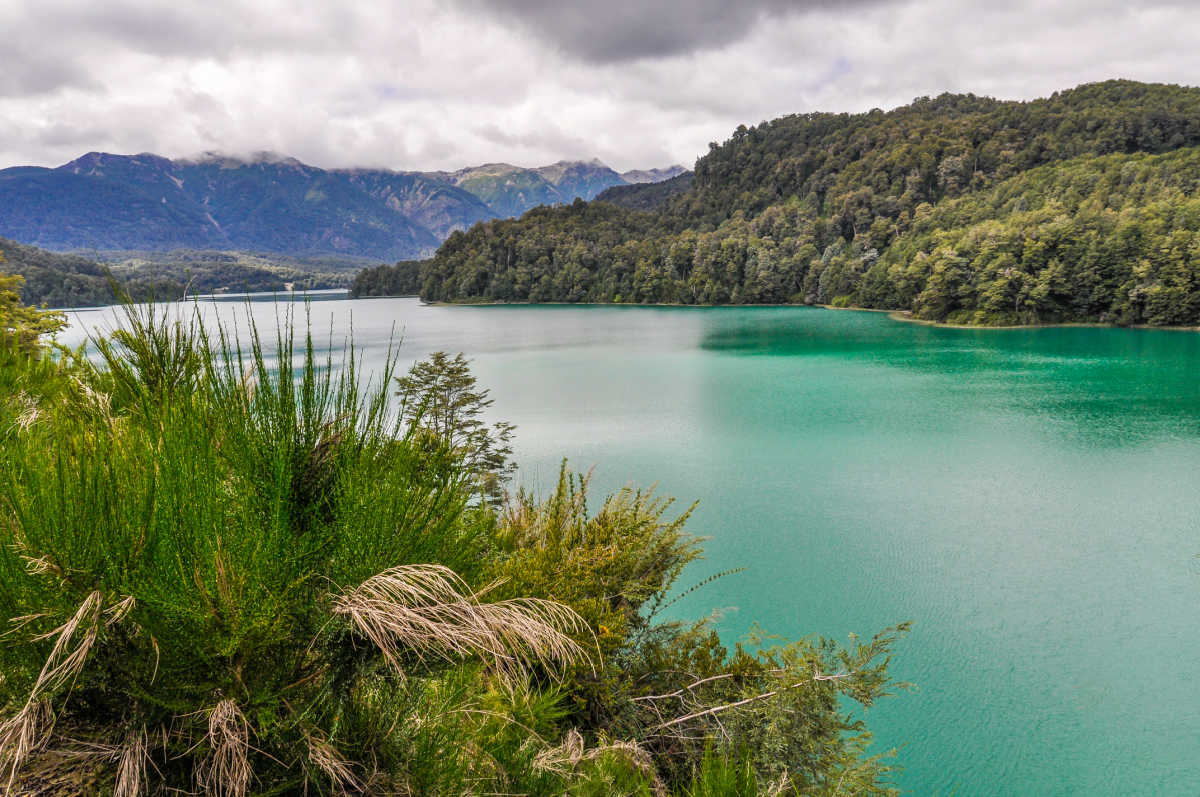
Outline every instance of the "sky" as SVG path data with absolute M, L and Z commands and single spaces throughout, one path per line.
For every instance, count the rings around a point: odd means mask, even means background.
M 190 157 L 210 150 L 237 155 L 268 149 L 323 167 L 365 166 L 407 170 L 451 169 L 499 160 L 526 166 L 597 157 L 619 170 L 694 163 L 711 142 L 722 141 L 736 128 L 794 112 L 884 110 L 947 91 L 1026 100 L 1083 83 L 1116 77 L 1185 84 L 1200 84 L 1200 0 L 698 0 L 213 0 L 0 0 L 0 165 L 58 165 L 91 150 Z

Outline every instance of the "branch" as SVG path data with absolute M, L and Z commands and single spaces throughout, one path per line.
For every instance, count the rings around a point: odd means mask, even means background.
M 784 687 L 727 704 L 710 708 L 663 723 L 650 729 L 651 733 L 692 720 L 711 715 L 776 696 L 785 691 L 791 690 L 815 681 L 830 681 L 843 679 L 851 677 L 854 673 L 843 673 L 828 675 L 817 673 L 810 679 L 806 679 Z

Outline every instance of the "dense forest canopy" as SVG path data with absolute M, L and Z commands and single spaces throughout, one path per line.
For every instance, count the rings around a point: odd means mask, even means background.
M 792 115 L 738 131 L 697 161 L 690 187 L 671 196 L 661 186 L 640 200 L 635 186 L 607 201 L 537 209 L 516 220 L 487 222 L 451 236 L 421 270 L 421 296 L 429 300 L 611 302 L 707 304 L 805 303 L 907 310 L 924 319 L 979 324 L 1097 321 L 1130 324 L 1200 324 L 1196 183 L 1200 149 L 1200 89 L 1109 80 L 1030 102 L 1007 102 L 964 94 L 924 98 L 889 112 Z
M 357 274 L 351 287 L 351 296 L 355 298 L 362 296 L 413 296 L 418 294 L 420 289 L 420 261 L 401 261 L 393 265 L 382 265 L 364 269 Z

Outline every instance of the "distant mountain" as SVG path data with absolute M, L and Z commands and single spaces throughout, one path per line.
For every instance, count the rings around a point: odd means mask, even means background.
M 621 174 L 622 179 L 627 183 L 633 184 L 650 183 L 657 183 L 672 179 L 689 171 L 681 165 L 673 165 L 665 168 L 654 168 L 646 170 L 631 170 Z
M 524 168 L 505 163 L 495 163 L 462 169 L 454 172 L 437 172 L 426 175 L 449 182 L 474 194 L 490 206 L 499 218 L 520 216 L 531 208 L 543 205 L 567 204 L 578 198 L 589 200 L 608 187 L 633 183 L 598 160 L 586 161 L 560 161 L 552 165 L 534 168 Z M 641 175 L 663 170 L 650 170 L 635 173 Z
M 674 168 L 630 172 L 628 179 L 599 162 L 561 162 L 534 169 L 495 163 L 452 172 L 419 173 L 371 169 L 320 169 L 288 157 L 263 152 L 246 159 L 213 154 L 194 159 L 172 160 L 151 154 L 127 156 L 93 152 L 57 168 L 19 167 L 0 170 L 0 235 L 55 251 L 106 251 L 235 250 L 303 256 L 337 256 L 395 260 L 427 256 L 454 230 L 468 228 L 483 220 L 520 215 L 536 205 L 569 203 L 577 197 L 590 199 L 606 188 L 671 173 Z

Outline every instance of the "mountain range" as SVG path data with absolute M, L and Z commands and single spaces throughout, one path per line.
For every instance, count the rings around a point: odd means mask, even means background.
M 534 206 L 591 199 L 606 188 L 670 178 L 686 171 L 681 167 L 618 173 L 599 161 L 563 161 L 535 169 L 495 163 L 451 172 L 402 172 L 379 169 L 323 169 L 272 153 L 259 153 L 245 159 L 210 153 L 195 159 L 169 159 L 152 154 L 122 155 L 93 152 L 56 168 L 17 167 L 0 170 L 0 235 L 50 250 L 87 252 L 197 250 L 236 250 L 299 256 L 334 255 L 392 260 L 429 256 L 453 230 L 468 228 L 480 221 L 520 215 Z

